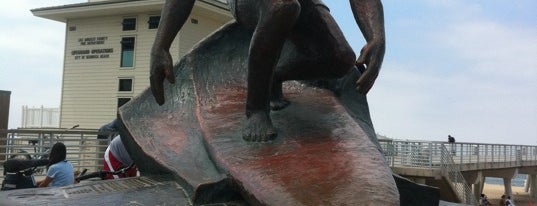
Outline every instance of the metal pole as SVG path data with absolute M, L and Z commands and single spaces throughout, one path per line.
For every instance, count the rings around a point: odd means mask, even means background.
M 433 159 L 433 154 L 432 156 L 433 151 L 433 147 L 432 142 L 429 142 L 429 147 L 428 145 L 429 153 L 428 151 L 429 159 L 429 168 L 432 168 L 433 164 L 432 165 Z
M 459 145 L 459 154 L 460 158 L 459 159 L 458 170 L 457 172 L 462 170 L 462 167 L 464 159 L 463 149 L 464 145 L 462 144 L 456 144 Z M 460 177 L 456 176 L 457 179 Z M 458 181 L 461 182 L 463 181 Z M 456 147 L 457 149 L 457 146 Z
M 477 168 L 479 168 L 480 162 L 480 158 L 481 146 L 479 143 L 477 146 L 477 163 L 476 161 L 477 165 L 476 163 Z
M 507 156 L 507 152 L 506 145 L 503 145 L 504 155 L 504 159 L 503 164 L 504 162 L 504 168 L 506 166 Z
M 494 145 L 491 145 L 491 162 L 495 162 L 494 155 Z

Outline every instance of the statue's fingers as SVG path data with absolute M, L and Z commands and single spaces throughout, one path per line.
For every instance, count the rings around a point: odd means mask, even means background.
M 366 45 L 361 49 L 360 54 L 360 55 L 356 61 L 356 63 L 354 64 L 358 65 L 363 64 L 367 64 L 366 60 L 367 60 L 369 52 L 369 48 L 368 45 Z
M 164 78 L 162 75 L 151 75 L 150 78 L 150 87 L 153 95 L 157 103 L 160 105 L 164 104 L 165 101 L 164 96 L 163 82 Z
M 361 53 L 358 59 L 356 60 L 355 65 L 358 66 L 365 64 L 366 57 L 366 53 L 362 52 Z
M 357 63 L 356 62 L 355 67 L 360 73 L 361 74 L 365 73 L 366 69 L 365 65 L 362 63 Z
M 358 93 L 359 92 L 361 94 L 366 95 L 370 88 L 369 84 L 368 83 L 365 79 L 361 78 L 357 81 L 357 85 L 356 89 Z
M 367 69 L 362 74 L 360 77 L 357 82 L 357 86 L 356 88 L 359 93 L 364 94 L 364 95 L 368 93 L 372 87 L 378 75 L 379 70 L 380 66 L 377 60 L 371 60 L 369 65 L 367 65 Z
M 356 88 L 359 93 L 365 95 L 369 92 L 372 87 L 373 83 L 368 79 L 361 79 L 362 81 L 359 80 L 359 83 L 358 83 Z
M 165 72 L 165 76 L 168 81 L 173 84 L 175 83 L 175 77 L 173 73 L 173 69 L 171 68 L 167 69 L 165 69 L 164 74 Z

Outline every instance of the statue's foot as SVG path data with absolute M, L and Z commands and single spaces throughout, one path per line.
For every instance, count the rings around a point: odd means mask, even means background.
M 291 102 L 288 100 L 282 97 L 283 98 L 272 99 L 270 102 L 270 106 L 271 110 L 275 111 L 283 109 L 290 105 Z
M 251 142 L 264 142 L 272 140 L 276 138 L 277 134 L 276 130 L 273 126 L 271 120 L 269 116 L 263 112 L 256 112 L 251 115 L 247 119 L 244 125 L 243 132 L 243 140 Z

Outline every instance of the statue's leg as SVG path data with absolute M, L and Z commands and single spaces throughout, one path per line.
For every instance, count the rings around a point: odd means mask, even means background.
M 291 102 L 285 98 L 284 97 L 282 89 L 282 85 L 283 81 L 277 81 L 277 79 L 274 79 L 272 84 L 270 100 L 270 109 L 274 111 L 280 110 L 286 108 Z
M 272 110 L 281 109 L 290 103 L 283 96 L 281 88 L 281 83 L 287 80 L 302 80 L 339 78 L 346 74 L 353 66 L 356 59 L 355 53 L 349 45 L 340 29 L 326 7 L 319 5 L 315 5 L 308 1 L 304 1 L 300 17 L 297 21 L 296 25 L 285 44 L 284 48 L 275 71 L 272 88 L 271 105 L 275 105 L 280 106 Z
M 271 86 L 274 70 L 286 38 L 289 34 L 293 27 L 300 11 L 300 5 L 297 0 L 284 0 L 278 1 L 264 0 L 259 2 L 259 18 L 252 38 L 249 52 L 248 67 L 248 87 L 246 107 L 246 113 L 247 119 L 243 131 L 243 138 L 247 141 L 254 141 L 258 142 L 271 140 L 276 137 L 276 131 L 272 124 L 269 114 L 270 109 L 269 100 Z

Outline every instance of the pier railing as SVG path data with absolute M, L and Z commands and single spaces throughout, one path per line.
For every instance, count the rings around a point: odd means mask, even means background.
M 448 150 L 455 164 L 459 166 L 461 171 L 474 170 L 516 167 L 533 165 L 537 165 L 537 146 L 523 145 L 490 144 L 472 143 L 453 143 L 429 141 L 386 140 L 379 140 L 387 160 L 391 167 L 405 167 L 428 168 L 440 168 L 442 159 L 441 157 L 443 147 Z
M 459 197 L 466 203 L 476 202 L 460 171 L 528 166 L 537 166 L 537 146 L 467 143 L 454 143 L 427 141 L 390 140 L 379 140 L 387 161 L 390 167 L 406 167 L 430 169 L 440 169 L 443 176 L 448 179 Z M 99 132 L 95 129 L 18 129 L 14 130 L 0 130 L 0 166 L 4 163 L 6 159 L 17 156 L 22 157 L 39 158 L 48 153 L 54 143 L 60 141 L 66 145 L 68 150 L 67 158 L 74 166 L 76 170 L 87 169 L 91 172 L 101 169 L 104 152 L 114 134 L 108 133 L 101 133 L 109 137 L 105 139 L 97 139 Z M 3 180 L 3 168 L 0 167 L 0 180 Z M 46 174 L 44 170 L 37 176 Z
M 476 200 L 471 191 L 460 171 L 505 168 L 528 166 L 533 166 L 537 165 L 537 146 L 521 145 L 488 144 L 472 143 L 451 143 L 445 142 L 423 141 L 393 140 L 379 140 L 387 161 L 390 167 L 395 168 L 438 169 L 444 178 L 446 178 L 452 188 L 463 203 L 475 205 Z
M 440 163 L 442 176 L 445 177 L 459 198 L 460 198 L 461 202 L 470 205 L 475 205 L 477 202 L 469 186 L 460 171 L 460 167 L 456 165 L 452 157 L 452 151 L 449 151 L 444 145 L 441 148 L 441 165 Z

